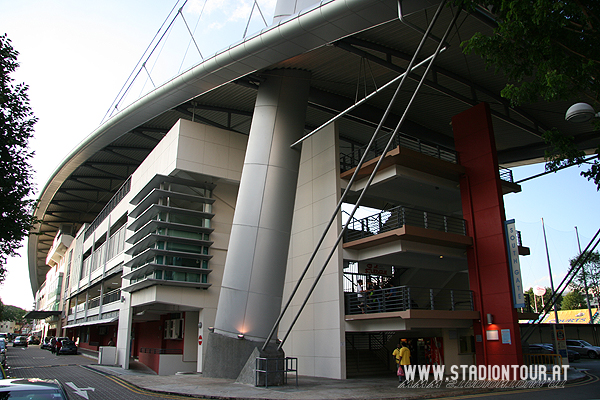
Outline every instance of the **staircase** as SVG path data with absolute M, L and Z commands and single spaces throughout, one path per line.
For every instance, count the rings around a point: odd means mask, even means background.
M 354 333 L 346 332 L 346 372 L 347 378 L 353 378 L 371 376 L 393 376 L 395 373 L 395 366 L 391 354 L 395 346 L 388 348 L 387 344 L 396 333 L 392 332 L 358 333 Z

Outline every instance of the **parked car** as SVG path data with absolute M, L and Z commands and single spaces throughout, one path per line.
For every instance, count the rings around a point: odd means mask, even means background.
M 594 359 L 600 357 L 600 347 L 591 345 L 591 344 L 584 340 L 567 340 L 567 348 L 574 351 L 578 352 L 580 355 L 590 357 L 588 358 Z
M 78 349 L 75 343 L 72 341 L 68 339 L 64 339 L 62 340 L 61 341 L 61 347 L 59 351 L 60 356 L 61 355 L 66 354 L 72 354 L 77 355 L 78 353 Z
M 33 345 L 39 345 L 40 343 L 40 339 L 36 336 L 30 336 L 27 338 L 28 344 Z
M 69 400 L 69 398 L 61 383 L 56 380 L 30 378 L 24 379 L 20 378 L 18 379 L 11 378 L 13 379 L 0 379 L 0 399 L 42 399 L 65 400 Z
M 55 341 L 51 341 L 51 344 L 54 343 L 51 347 L 52 352 L 55 353 L 57 348 L 56 345 L 57 342 L 60 341 L 61 341 L 61 345 L 63 340 L 69 340 L 69 338 L 67 337 L 57 337 L 54 339 L 56 339 Z
M 7 367 L 6 358 L 7 343 L 6 342 L 4 339 L 0 339 L 0 364 L 4 369 Z
M 26 336 L 17 336 L 13 341 L 13 347 L 21 346 L 24 347 L 28 347 L 27 338 Z
M 529 354 L 554 354 L 553 350 L 544 345 L 540 344 L 530 344 L 528 345 L 528 349 L 526 352 Z
M 51 341 L 52 337 L 46 336 L 48 337 L 44 337 L 43 341 L 41 343 L 40 348 L 43 349 L 51 349 Z
M 580 354 L 578 352 L 568 349 L 567 348 L 567 353 L 569 362 L 572 362 L 581 358 Z M 538 345 L 543 346 L 547 348 L 554 354 L 558 354 L 555 350 L 554 345 L 549 343 L 543 343 L 539 344 L 535 344 Z

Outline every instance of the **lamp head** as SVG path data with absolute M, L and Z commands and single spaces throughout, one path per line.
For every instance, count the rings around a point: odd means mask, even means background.
M 588 121 L 595 117 L 599 117 L 592 106 L 586 103 L 576 103 L 570 107 L 567 111 L 565 115 L 565 120 L 570 122 L 574 122 L 579 123 Z

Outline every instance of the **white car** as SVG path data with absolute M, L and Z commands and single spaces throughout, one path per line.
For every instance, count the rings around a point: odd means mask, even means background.
M 13 341 L 13 347 L 21 346 L 26 347 L 28 347 L 27 338 L 26 336 L 17 336 Z

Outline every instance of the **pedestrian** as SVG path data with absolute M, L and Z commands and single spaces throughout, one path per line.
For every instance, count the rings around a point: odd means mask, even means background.
M 57 341 L 55 337 L 52 337 L 50 341 L 51 349 L 51 351 L 54 355 L 56 351 L 56 343 Z
M 402 342 L 399 354 L 399 366 L 398 373 L 399 381 L 401 382 L 406 379 L 405 372 L 406 374 L 406 365 L 411 365 L 410 361 L 411 355 L 409 348 L 407 346 L 406 342 Z M 399 370 L 402 369 L 402 371 Z
M 396 350 L 395 348 L 392 354 L 394 358 L 396 364 L 396 368 L 397 370 L 400 364 L 400 360 L 401 344 L 399 343 L 398 342 L 397 346 Z
M 358 306 L 361 310 L 362 313 L 365 313 L 365 290 L 363 286 L 363 280 L 358 278 L 357 283 L 357 290 Z
M 57 356 L 60 355 L 60 351 L 62 347 L 62 341 L 60 340 L 56 340 L 56 354 Z

